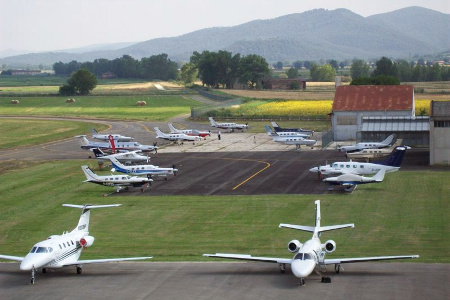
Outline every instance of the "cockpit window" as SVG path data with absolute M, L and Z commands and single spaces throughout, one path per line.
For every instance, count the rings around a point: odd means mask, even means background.
M 313 260 L 313 255 L 309 253 L 297 253 L 299 254 L 295 255 L 294 260 Z
M 310 254 L 306 253 L 304 255 L 304 260 L 312 260 L 313 258 L 314 257 Z
M 297 260 L 295 259 L 299 260 L 303 260 L 303 253 L 297 253 L 299 254 L 295 255 L 294 260 Z
M 37 248 L 38 247 L 32 247 L 32 250 L 31 248 L 30 253 L 35 253 L 35 252 Z
M 48 247 L 38 247 L 36 251 L 36 253 L 48 253 L 49 251 Z

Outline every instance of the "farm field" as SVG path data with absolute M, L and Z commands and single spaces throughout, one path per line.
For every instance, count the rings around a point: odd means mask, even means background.
M 278 229 L 279 222 L 295 224 L 314 225 L 314 200 L 322 199 L 322 221 L 324 225 L 355 223 L 355 229 L 335 231 L 331 234 L 324 233 L 323 239 L 331 238 L 336 241 L 338 250 L 329 257 L 398 254 L 420 254 L 419 262 L 434 263 L 450 263 L 447 253 L 450 242 L 445 238 L 449 230 L 449 206 L 446 196 L 449 192 L 450 173 L 436 170 L 416 172 L 402 171 L 391 174 L 386 179 L 382 186 L 361 186 L 354 194 L 336 195 L 270 195 L 248 196 L 131 196 L 102 197 L 105 187 L 82 183 L 84 177 L 79 166 L 87 162 L 80 160 L 63 161 L 27 164 L 21 165 L 17 162 L 10 162 L 10 171 L 0 175 L 2 186 L 0 194 L 0 248 L 4 254 L 24 255 L 37 240 L 45 239 L 49 234 L 59 234 L 63 231 L 73 229 L 79 217 L 79 210 L 61 207 L 63 203 L 83 204 L 87 203 L 98 204 L 122 203 L 122 207 L 92 212 L 90 232 L 96 237 L 95 245 L 83 253 L 84 258 L 102 257 L 154 255 L 154 261 L 206 261 L 202 253 L 222 251 L 286 257 L 291 256 L 286 248 L 287 242 L 294 238 L 304 241 L 311 234 L 297 231 Z

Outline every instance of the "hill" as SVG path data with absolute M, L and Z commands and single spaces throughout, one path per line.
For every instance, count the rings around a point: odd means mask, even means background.
M 176 37 L 153 39 L 118 49 L 99 50 L 82 53 L 61 52 L 28 54 L 0 59 L 0 63 L 10 66 L 19 65 L 50 65 L 58 61 L 68 62 L 72 60 L 83 61 L 91 61 L 97 58 L 113 59 L 126 54 L 138 59 L 166 52 L 172 60 L 188 61 L 193 51 L 212 51 L 225 50 L 244 55 L 254 53 L 264 56 L 268 61 L 282 61 L 336 59 L 340 60 L 357 58 L 366 59 L 383 57 L 406 58 L 415 55 L 424 55 L 447 51 L 450 47 L 450 15 L 419 7 L 410 7 L 365 18 L 346 9 L 329 10 L 319 9 L 284 16 L 267 20 L 257 20 L 231 27 L 207 28 Z

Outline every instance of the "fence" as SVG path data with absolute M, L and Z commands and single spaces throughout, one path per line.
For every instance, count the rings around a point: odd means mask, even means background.
M 333 134 L 333 133 L 332 129 L 331 129 L 323 133 L 322 134 L 322 149 L 326 148 L 326 147 L 334 141 Z

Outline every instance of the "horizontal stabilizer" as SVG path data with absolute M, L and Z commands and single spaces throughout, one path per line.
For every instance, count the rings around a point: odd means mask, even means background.
M 285 224 L 281 224 L 280 223 L 279 228 L 287 228 L 299 230 L 310 232 L 314 232 L 315 231 L 315 227 L 309 226 L 297 225 Z
M 66 204 L 61 205 L 67 207 L 77 208 L 84 209 L 82 208 L 89 209 L 99 208 L 116 207 L 122 205 L 120 204 L 102 205 L 82 205 Z

